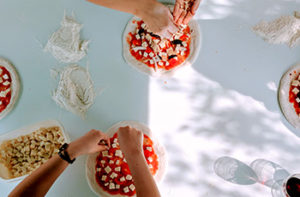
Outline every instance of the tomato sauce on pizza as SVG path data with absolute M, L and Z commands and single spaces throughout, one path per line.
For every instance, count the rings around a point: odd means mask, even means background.
M 289 101 L 293 104 L 295 111 L 299 117 L 300 113 L 300 74 L 298 74 L 296 78 L 293 80 L 291 82 L 289 93 Z
M 0 113 L 5 110 L 8 105 L 9 105 L 11 98 L 11 83 L 12 81 L 11 76 L 8 70 L 4 67 L 0 65 Z
M 161 39 L 160 36 L 148 31 L 145 23 L 141 20 L 142 21 L 132 21 L 137 25 L 135 33 L 131 32 L 128 34 L 127 41 L 130 47 L 130 52 L 133 57 L 137 60 L 154 69 L 159 69 L 170 70 L 184 62 L 190 53 L 191 31 L 188 25 L 181 28 L 179 32 L 173 36 L 171 40 L 165 39 Z
M 131 174 L 127 163 L 121 150 L 118 142 L 117 133 L 110 139 L 111 145 L 111 149 L 100 152 L 96 160 L 96 180 L 98 184 L 102 189 L 110 194 L 114 195 L 119 194 L 119 195 L 132 196 L 136 193 L 135 188 Z M 158 169 L 158 158 L 154 150 L 153 143 L 151 139 L 146 135 L 144 135 L 143 148 L 145 157 L 149 168 L 152 175 L 155 175 Z

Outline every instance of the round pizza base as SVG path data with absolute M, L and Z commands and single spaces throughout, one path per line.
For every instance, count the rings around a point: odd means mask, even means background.
M 150 129 L 146 126 L 138 122 L 134 121 L 123 121 L 114 125 L 110 128 L 107 130 L 106 134 L 110 137 L 112 137 L 118 130 L 121 127 L 129 126 L 138 130 L 142 132 L 148 136 L 153 142 L 153 147 L 158 157 L 159 161 L 159 167 L 154 177 L 154 178 L 157 182 L 163 181 L 162 180 L 164 176 L 167 164 L 167 158 L 166 153 L 164 148 L 153 135 Z M 100 153 L 96 153 L 89 155 L 86 162 L 86 177 L 89 185 L 93 192 L 99 196 L 108 197 L 126 197 L 123 195 L 112 195 L 102 189 L 98 184 L 95 178 L 96 171 L 95 169 L 96 163 L 96 159 L 99 154 Z
M 12 80 L 11 85 L 11 98 L 10 102 L 6 108 L 0 113 L 0 120 L 6 116 L 13 108 L 19 96 L 20 86 L 20 82 L 19 77 L 16 70 L 12 64 L 10 62 L 3 58 L 0 58 L 0 66 L 2 66 L 6 68 L 9 72 Z
M 159 69 L 155 71 L 153 68 L 151 68 L 147 65 L 137 60 L 131 55 L 130 51 L 130 47 L 127 41 L 127 37 L 130 31 L 134 33 L 136 28 L 136 25 L 132 23 L 135 20 L 141 20 L 141 19 L 135 16 L 128 22 L 128 23 L 123 33 L 123 56 L 126 62 L 133 67 L 139 71 L 154 77 L 160 77 L 162 78 L 169 77 L 173 76 L 175 72 L 179 69 L 183 67 L 192 65 L 195 61 L 197 58 L 200 51 L 201 45 L 201 35 L 200 27 L 196 20 L 191 20 L 188 24 L 192 32 L 191 33 L 190 53 L 186 60 L 181 64 L 170 70 Z M 172 11 L 174 6 L 172 5 L 168 5 Z
M 282 111 L 285 117 L 291 125 L 293 125 L 295 128 L 300 129 L 300 118 L 295 111 L 293 104 L 289 102 L 289 93 L 291 81 L 295 79 L 300 72 L 300 64 L 297 64 L 288 69 L 288 70 L 282 77 L 280 81 L 280 85 L 278 93 L 279 104 Z M 296 73 L 293 72 L 296 71 Z

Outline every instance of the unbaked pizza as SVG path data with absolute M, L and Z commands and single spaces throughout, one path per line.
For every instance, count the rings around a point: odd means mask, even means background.
M 143 132 L 144 136 L 143 147 L 144 155 L 150 171 L 156 182 L 160 182 L 164 175 L 165 169 L 167 164 L 165 150 L 154 136 L 149 128 L 140 123 L 132 121 L 123 121 L 114 125 L 106 133 L 110 136 L 111 148 L 108 150 L 93 154 L 88 156 L 86 164 L 86 174 L 88 183 L 91 189 L 98 195 L 102 197 L 119 197 L 136 196 L 136 192 L 133 178 L 130 172 L 128 165 L 120 148 L 116 132 L 117 132 L 120 127 L 129 126 Z
M 137 17 L 133 17 L 128 23 L 123 34 L 123 55 L 127 63 L 140 71 L 155 77 L 162 77 L 171 75 L 180 67 L 187 65 L 191 65 L 195 61 L 200 50 L 200 29 L 198 23 L 192 19 L 188 25 L 181 25 L 179 31 L 173 35 L 171 39 L 162 38 L 150 31 L 144 21 Z
M 97 158 L 97 162 L 95 167 L 96 169 L 96 174 L 95 174 L 97 182 L 102 189 L 111 194 L 118 194 L 126 196 L 132 196 L 136 193 L 135 188 L 131 174 L 127 163 L 121 150 L 118 142 L 117 133 L 110 139 L 111 144 L 111 148 L 108 150 L 102 151 Z M 157 156 L 154 150 L 152 140 L 146 135 L 144 135 L 144 139 L 143 146 L 144 154 L 151 173 L 154 176 L 156 173 L 159 165 Z
M 11 76 L 9 72 L 5 67 L 0 65 L 0 113 L 6 109 L 9 104 L 11 100 L 11 80 L 12 82 Z
M 0 119 L 4 117 L 6 115 L 12 110 L 13 106 L 17 99 L 19 90 L 19 79 L 16 72 L 14 68 L 7 60 L 0 58 Z
M 283 76 L 281 79 L 279 91 L 278 90 L 279 96 L 279 100 L 280 106 L 284 115 L 289 122 L 296 128 L 300 128 L 300 64 L 297 64 L 289 69 Z

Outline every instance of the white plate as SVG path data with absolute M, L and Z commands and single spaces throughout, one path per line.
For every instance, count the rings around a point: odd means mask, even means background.
M 27 135 L 41 128 L 45 128 L 54 126 L 58 126 L 61 130 L 66 143 L 69 143 L 70 141 L 69 137 L 66 132 L 65 132 L 63 127 L 58 121 L 54 120 L 48 120 L 46 121 L 40 122 L 35 124 L 18 129 L 7 133 L 1 136 L 0 137 L 0 143 L 1 145 L 3 141 L 14 139 L 20 136 Z M 2 180 L 8 182 L 18 181 L 23 179 L 28 175 L 25 175 L 23 176 L 11 179 L 3 179 L 0 175 L 0 180 Z

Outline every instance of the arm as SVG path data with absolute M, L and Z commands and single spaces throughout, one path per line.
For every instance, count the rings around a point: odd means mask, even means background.
M 154 179 L 152 175 L 149 170 L 147 163 L 144 156 L 142 147 L 143 139 L 143 133 L 133 128 L 127 127 L 121 127 L 118 132 L 118 136 L 121 149 L 129 166 L 130 171 L 133 177 L 134 182 L 136 189 L 137 197 L 160 197 L 160 194 Z
M 68 162 L 64 161 L 57 154 L 49 160 L 40 167 L 33 172 L 16 187 L 9 195 L 10 197 L 25 196 L 45 196 L 48 191 L 55 181 L 60 175 L 68 166 Z M 73 159 L 81 155 L 86 154 L 97 152 L 109 148 L 110 145 L 108 136 L 101 132 L 96 130 L 91 130 L 90 132 L 78 139 L 70 143 L 67 151 L 71 159 Z M 103 140 L 107 145 L 100 144 Z
M 135 15 L 144 20 L 147 25 L 151 31 L 163 37 L 170 37 L 179 30 L 173 21 L 173 17 L 169 9 L 161 3 L 160 3 L 155 0 L 87 0 L 90 2 L 109 8 L 129 13 Z

